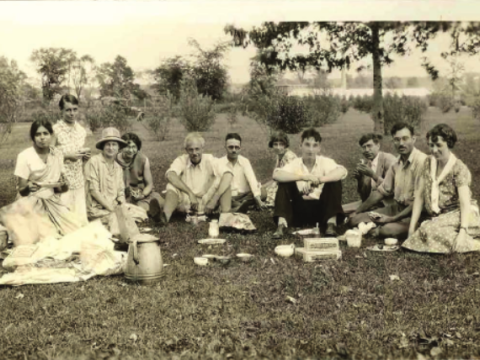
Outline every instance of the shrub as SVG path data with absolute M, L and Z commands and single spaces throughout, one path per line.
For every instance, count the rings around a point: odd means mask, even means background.
M 426 102 L 419 97 L 405 96 L 400 97 L 397 95 L 389 95 L 384 96 L 383 102 L 384 110 L 385 134 L 388 134 L 392 126 L 397 122 L 405 122 L 412 125 L 413 127 L 419 129 L 422 125 L 423 117 L 428 107 Z
M 311 126 L 318 127 L 335 122 L 339 117 L 341 113 L 341 100 L 337 97 L 326 94 L 310 96 L 304 98 L 306 103 L 308 107 L 308 121 Z
M 478 96 L 470 100 L 470 107 L 472 112 L 472 116 L 476 119 L 480 119 L 480 96 Z
M 98 105 L 90 107 L 86 109 L 84 114 L 87 125 L 93 133 L 94 132 L 99 129 L 109 127 L 114 127 L 123 133 L 128 130 L 131 126 L 126 113 L 123 107 L 114 103 L 110 103 L 106 105 Z
M 361 96 L 359 95 L 354 99 L 353 103 L 353 107 L 360 112 L 369 113 L 371 112 L 373 105 L 373 97 L 368 95 Z
M 429 97 L 429 103 L 433 106 L 438 107 L 442 112 L 443 113 L 448 113 L 453 107 L 454 109 L 455 103 L 453 98 L 451 95 L 444 92 L 433 92 Z
M 178 103 L 178 111 L 179 119 L 183 126 L 190 132 L 197 131 L 201 132 L 206 131 L 215 123 L 215 103 L 210 96 L 205 96 L 198 93 L 197 86 L 195 80 L 190 77 L 184 77 L 181 82 L 181 86 L 180 97 Z
M 166 96 L 161 96 L 154 98 L 150 101 L 149 112 L 147 116 L 147 125 L 150 130 L 154 133 L 158 141 L 164 141 L 169 131 L 172 117 L 174 116 L 174 98 L 168 91 Z
M 346 96 L 343 96 L 340 101 L 340 111 L 344 114 L 346 114 L 351 105 L 351 102 L 348 100 L 347 100 Z

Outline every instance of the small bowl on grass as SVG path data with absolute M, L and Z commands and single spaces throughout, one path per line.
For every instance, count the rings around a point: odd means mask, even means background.
M 216 259 L 220 264 L 225 265 L 229 264 L 229 263 L 231 259 L 230 257 L 226 256 L 217 256 Z
M 195 264 L 199 265 L 200 266 L 204 266 L 208 265 L 209 260 L 207 258 L 203 257 L 195 257 L 194 260 Z
M 252 260 L 253 256 L 253 255 L 246 253 L 240 253 L 236 255 L 240 260 L 244 262 L 248 262 Z

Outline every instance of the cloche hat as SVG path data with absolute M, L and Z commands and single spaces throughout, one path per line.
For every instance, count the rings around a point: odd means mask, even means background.
M 96 144 L 96 148 L 101 150 L 103 146 L 102 147 L 103 143 L 110 141 L 115 141 L 119 143 L 120 148 L 127 146 L 127 143 L 123 140 L 122 140 L 120 136 L 120 133 L 116 128 L 110 127 L 108 128 L 103 129 L 102 133 L 102 137 Z

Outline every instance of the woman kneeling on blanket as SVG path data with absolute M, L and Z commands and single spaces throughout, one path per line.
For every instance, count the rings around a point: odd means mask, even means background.
M 424 163 L 424 167 L 417 184 L 408 238 L 402 246 L 413 251 L 435 253 L 467 252 L 480 250 L 480 241 L 472 239 L 480 234 L 480 217 L 476 201 L 471 199 L 470 185 L 471 181 L 471 174 L 466 165 L 451 152 L 457 140 L 456 134 L 452 128 L 445 124 L 438 124 L 426 134 L 431 154 Z M 428 219 L 421 223 L 420 227 L 416 229 L 421 213 L 424 208 L 428 215 Z
M 0 219 L 15 235 L 18 241 L 37 241 L 34 229 L 36 225 L 40 237 L 45 236 L 60 237 L 80 228 L 81 224 L 80 219 L 61 202 L 60 194 L 68 191 L 68 183 L 63 171 L 64 158 L 61 151 L 51 146 L 53 131 L 53 125 L 47 120 L 37 120 L 31 124 L 30 135 L 33 142 L 33 146 L 23 151 L 18 155 L 14 174 L 17 179 L 17 188 L 18 192 L 16 201 L 0 210 Z

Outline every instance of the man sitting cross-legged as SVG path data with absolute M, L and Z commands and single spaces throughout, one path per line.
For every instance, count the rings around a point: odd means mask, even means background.
M 414 192 L 415 184 L 423 167 L 423 163 L 428 156 L 414 147 L 416 139 L 413 127 L 403 122 L 394 125 L 391 130 L 391 133 L 396 150 L 400 155 L 396 162 L 391 166 L 386 175 L 384 180 L 377 190 L 372 192 L 366 201 L 361 204 L 356 211 L 349 215 L 351 226 L 356 226 L 360 223 L 373 221 L 380 225 L 375 229 L 374 236 L 387 237 L 393 237 L 401 239 L 405 238 L 408 234 L 410 219 L 414 198 Z M 393 196 L 394 204 L 375 210 L 376 213 L 381 214 L 379 218 L 372 217 L 367 211 L 384 199 Z
M 266 198 L 266 190 L 261 188 L 257 180 L 250 162 L 248 159 L 240 155 L 241 149 L 241 144 L 242 140 L 239 134 L 235 133 L 230 133 L 226 135 L 225 144 L 227 155 L 218 160 L 218 166 L 223 169 L 228 169 L 233 175 L 230 186 L 230 192 L 227 191 L 227 197 L 231 197 L 231 212 L 246 212 L 251 205 L 255 205 L 260 209 L 266 208 L 266 204 L 263 202 Z
M 160 214 L 158 221 L 163 225 L 167 224 L 175 210 L 182 212 L 194 211 L 210 213 L 216 208 L 220 201 L 220 212 L 227 212 L 230 208 L 229 199 L 226 195 L 228 189 L 232 178 L 232 173 L 229 169 L 218 167 L 217 160 L 212 154 L 203 154 L 205 141 L 201 134 L 197 133 L 189 133 L 185 139 L 184 143 L 187 154 L 181 155 L 175 160 L 167 171 L 166 175 L 168 182 L 165 203 L 163 210 Z
M 313 226 L 318 223 L 328 236 L 336 236 L 337 215 L 343 215 L 342 204 L 342 186 L 341 182 L 347 175 L 346 168 L 338 164 L 332 159 L 320 155 L 322 136 L 314 129 L 307 129 L 301 136 L 301 147 L 302 157 L 294 160 L 285 166 L 274 171 L 273 177 L 278 183 L 278 189 L 275 200 L 274 218 L 278 226 L 273 238 L 280 239 L 283 235 L 283 231 L 287 226 L 294 227 Z
M 372 191 L 376 190 L 378 186 L 382 183 L 388 170 L 397 159 L 394 155 L 380 151 L 382 135 L 373 133 L 369 133 L 362 136 L 359 141 L 359 145 L 361 146 L 363 157 L 367 160 L 366 164 L 362 161 L 353 172 L 353 174 L 357 181 L 357 191 L 360 196 L 361 200 L 343 205 L 343 209 L 346 215 L 356 211 L 363 201 L 367 200 Z M 393 204 L 393 199 L 388 198 L 383 200 L 384 205 L 387 206 Z

